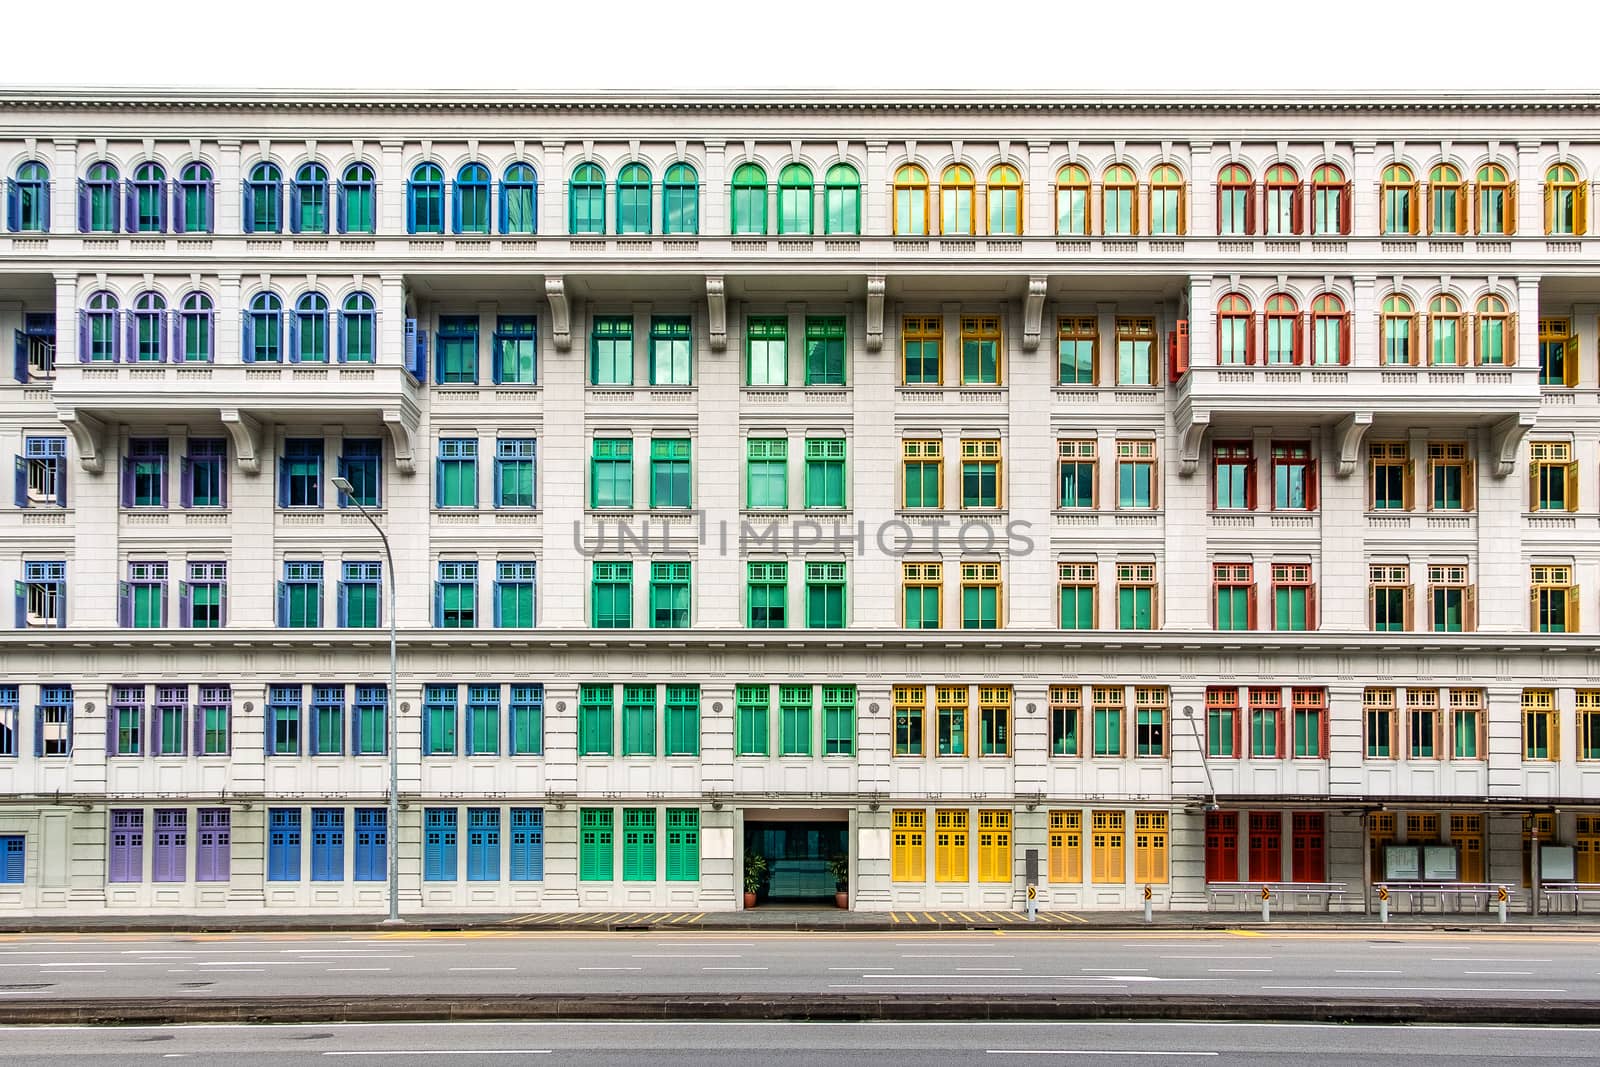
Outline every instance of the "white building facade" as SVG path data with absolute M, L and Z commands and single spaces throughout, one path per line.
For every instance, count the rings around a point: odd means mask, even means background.
M 1600 157 L 1600 100 L 1588 97 L 1057 98 L 814 94 L 579 96 L 572 95 L 0 92 L 0 165 L 9 180 L 0 252 L 0 327 L 15 338 L 14 372 L 0 386 L 0 452 L 15 456 L 15 494 L 0 507 L 0 575 L 13 581 L 15 613 L 0 630 L 0 908 L 17 914 L 381 912 L 393 844 L 404 912 L 739 909 L 745 855 L 767 858 L 764 899 L 832 898 L 839 856 L 853 909 L 1020 909 L 1032 859 L 1043 908 L 1204 906 L 1216 881 L 1343 882 L 1357 908 L 1399 844 L 1450 846 L 1438 879 L 1531 885 L 1534 841 L 1574 846 L 1578 881 L 1600 881 L 1600 238 L 1588 234 L 1587 203 Z M 400 685 L 389 699 L 385 560 L 374 531 L 333 479 L 346 477 L 393 541 Z M 398 715 L 401 819 L 387 824 L 389 713 Z

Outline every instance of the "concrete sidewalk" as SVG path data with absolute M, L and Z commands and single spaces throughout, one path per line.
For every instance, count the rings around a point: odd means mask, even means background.
M 402 929 L 430 930 L 663 931 L 688 929 L 714 931 L 855 932 L 890 931 L 908 933 L 965 930 L 1202 930 L 1247 929 L 1263 931 L 1326 930 L 1467 930 L 1557 933 L 1600 932 L 1600 913 L 1541 915 L 1510 913 L 1502 926 L 1496 912 L 1447 912 L 1393 913 L 1385 926 L 1376 913 L 1275 911 L 1265 924 L 1259 911 L 1156 911 L 1147 925 L 1141 911 L 1039 912 L 1031 923 L 1024 912 L 974 910 L 859 912 L 833 908 L 763 906 L 752 909 L 721 912 L 546 912 L 514 914 L 404 912 Z M 366 932 L 386 928 L 383 915 L 180 916 L 0 917 L 0 933 L 201 933 Z

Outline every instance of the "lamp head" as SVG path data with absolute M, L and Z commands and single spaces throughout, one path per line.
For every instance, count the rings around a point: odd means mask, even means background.
M 348 478 L 340 476 L 332 479 L 332 483 L 336 489 L 348 496 L 355 496 L 355 490 L 353 485 Z

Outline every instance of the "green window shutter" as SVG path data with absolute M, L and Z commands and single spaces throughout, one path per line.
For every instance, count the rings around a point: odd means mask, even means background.
M 813 628 L 843 628 L 845 624 L 845 562 L 807 562 L 805 568 L 807 607 L 806 605 L 806 626 Z
M 787 440 L 782 438 L 754 438 L 747 441 L 747 506 L 754 508 L 770 507 L 787 508 Z
M 808 438 L 805 443 L 806 477 L 806 495 L 805 506 L 809 508 L 839 508 L 845 506 L 844 475 L 845 443 L 843 439 L 826 439 Z
M 610 881 L 614 879 L 613 810 L 605 808 L 582 808 L 580 812 L 580 864 L 579 877 L 581 881 Z
M 807 318 L 806 323 L 806 385 L 843 385 L 845 381 L 845 320 L 841 317 Z
M 690 808 L 668 808 L 666 812 L 666 880 L 692 882 L 699 880 L 699 810 Z
M 656 881 L 656 811 L 652 808 L 624 808 L 623 812 L 624 856 L 623 881 Z
M 622 713 L 622 756 L 655 756 L 657 751 L 656 740 L 656 687 L 652 685 L 626 685 L 624 689 Z
M 769 751 L 768 713 L 770 698 L 770 687 L 766 685 L 752 685 L 740 684 L 736 689 L 736 756 L 767 756 Z
M 609 684 L 590 684 L 580 686 L 578 755 L 612 755 L 612 739 L 613 689 Z
M 855 743 L 855 717 L 856 691 L 854 686 L 823 686 L 822 691 L 823 725 L 823 755 L 853 756 Z
M 697 685 L 667 686 L 664 720 L 666 737 L 665 756 L 698 756 L 700 752 L 700 691 Z
M 780 726 L 781 740 L 780 755 L 812 756 L 813 733 L 812 728 L 813 691 L 810 685 L 785 685 L 780 688 Z

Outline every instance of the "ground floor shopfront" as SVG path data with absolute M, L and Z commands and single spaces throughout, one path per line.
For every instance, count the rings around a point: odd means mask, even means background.
M 752 856 L 764 860 L 758 903 L 833 903 L 839 867 L 850 908 L 867 911 L 938 909 L 1022 910 L 1030 879 L 1043 909 L 1136 909 L 1149 886 L 1154 907 L 1177 910 L 1208 908 L 1207 886 L 1225 882 L 1343 883 L 1343 908 L 1361 910 L 1375 881 L 1421 879 L 1507 885 L 1525 907 L 1541 855 L 1571 848 L 1571 881 L 1600 883 L 1600 811 L 1448 807 L 1313 807 L 1253 803 L 1189 804 L 900 802 L 812 806 L 625 798 L 543 800 L 408 798 L 401 811 L 398 839 L 401 905 L 408 912 L 642 910 L 731 910 L 743 906 L 744 871 Z M 218 802 L 0 807 L 0 908 L 12 914 L 373 913 L 387 908 L 389 814 L 380 797 L 370 802 L 284 798 L 237 803 Z M 1440 869 L 1407 869 L 1411 854 Z

